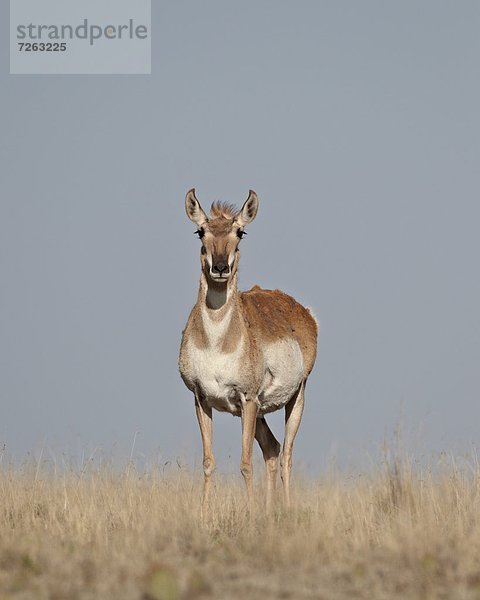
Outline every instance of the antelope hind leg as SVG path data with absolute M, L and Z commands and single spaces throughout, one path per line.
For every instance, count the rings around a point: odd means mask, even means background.
M 264 417 L 257 418 L 256 426 L 255 437 L 262 451 L 266 468 L 266 512 L 270 514 L 272 507 L 273 497 L 276 485 L 278 458 L 281 446 L 270 429 Z
M 294 440 L 300 424 L 304 406 L 304 393 L 306 380 L 304 380 L 293 398 L 289 401 L 285 407 L 285 436 L 281 460 L 281 476 L 283 484 L 285 505 L 288 509 L 291 505 L 290 492 L 290 478 L 292 462 L 292 452 Z

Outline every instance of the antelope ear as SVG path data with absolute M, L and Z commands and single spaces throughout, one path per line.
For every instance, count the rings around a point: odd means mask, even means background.
M 195 195 L 195 189 L 193 188 L 187 192 L 185 200 L 185 207 L 187 215 L 191 221 L 193 221 L 196 225 L 200 227 L 204 225 L 207 220 L 207 217 Z
M 254 220 L 256 216 L 258 209 L 258 198 L 256 194 L 253 190 L 249 190 L 249 195 L 237 217 L 236 218 L 237 223 L 241 226 L 244 226 Z

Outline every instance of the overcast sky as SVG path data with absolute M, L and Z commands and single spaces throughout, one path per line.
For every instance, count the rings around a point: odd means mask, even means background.
M 322 470 L 329 455 L 345 463 L 381 445 L 384 436 L 400 421 L 420 456 L 441 451 L 463 452 L 480 442 L 480 399 L 480 3 L 473 1 L 246 1 L 154 1 L 152 76 L 9 76 L 7 39 L 4 35 L 0 99 L 0 441 L 17 458 L 43 446 L 72 455 L 96 449 L 128 458 L 136 430 L 135 457 L 159 452 L 165 460 L 177 457 L 199 465 L 201 444 L 192 397 L 178 376 L 177 359 L 181 332 L 196 297 L 199 277 L 199 243 L 184 212 L 185 192 L 194 185 L 204 208 L 217 199 L 241 204 L 252 187 L 260 198 L 259 212 L 242 244 L 240 287 L 280 288 L 315 310 L 321 325 L 317 364 L 307 387 L 306 408 L 294 455 L 315 471 Z M 221 465 L 237 469 L 241 438 L 240 420 L 217 412 L 214 417 L 215 451 Z M 283 414 L 270 420 L 276 433 L 281 433 Z M 0 21 L 8 23 L 8 5 L 0 6 Z

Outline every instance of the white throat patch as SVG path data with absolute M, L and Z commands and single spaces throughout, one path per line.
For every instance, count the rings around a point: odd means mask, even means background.
M 202 318 L 205 331 L 210 347 L 215 348 L 220 345 L 224 338 L 231 320 L 232 312 L 232 307 L 230 306 L 221 320 L 215 320 L 211 318 L 206 308 L 202 305 Z

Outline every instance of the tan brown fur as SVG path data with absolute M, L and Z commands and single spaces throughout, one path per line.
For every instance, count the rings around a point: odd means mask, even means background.
M 179 361 L 180 373 L 187 387 L 194 392 L 196 410 L 203 440 L 205 477 L 203 510 L 208 506 L 210 480 L 215 464 L 212 448 L 212 407 L 242 417 L 242 450 L 241 471 L 245 479 L 250 507 L 253 501 L 253 486 L 251 460 L 253 440 L 257 439 L 265 459 L 267 471 L 267 509 L 271 507 L 280 447 L 264 418 L 265 414 L 285 406 L 286 422 L 281 468 L 286 504 L 290 502 L 289 483 L 293 442 L 302 416 L 306 381 L 314 365 L 316 354 L 317 324 L 310 312 L 290 296 L 278 290 L 265 290 L 257 286 L 244 293 L 237 291 L 237 272 L 240 255 L 238 246 L 246 225 L 255 218 L 258 207 L 258 198 L 252 189 L 240 212 L 226 203 L 214 203 L 208 218 L 196 198 L 194 190 L 187 192 L 185 204 L 188 217 L 196 223 L 201 241 L 201 276 L 198 297 L 183 333 Z
M 234 311 L 231 318 L 229 325 L 223 340 L 221 347 L 221 351 L 226 354 L 230 354 L 234 352 L 241 340 L 242 330 L 241 315 L 239 311 Z
M 187 326 L 184 331 L 182 335 L 191 335 L 193 341 L 196 346 L 200 349 L 206 348 L 208 345 L 208 339 L 207 339 L 201 316 L 198 311 L 192 311 Z
M 212 202 L 210 214 L 209 222 L 218 218 L 226 219 L 231 221 L 237 216 L 238 210 L 231 204 L 223 202 L 218 201 L 213 203 Z
M 265 290 L 258 286 L 254 286 L 250 291 L 240 293 L 246 323 L 252 334 L 257 340 L 272 341 L 283 338 L 292 337 L 298 341 L 304 357 L 305 369 L 305 377 L 309 375 L 315 363 L 316 353 L 317 324 L 310 311 L 297 302 L 290 296 L 278 290 Z

